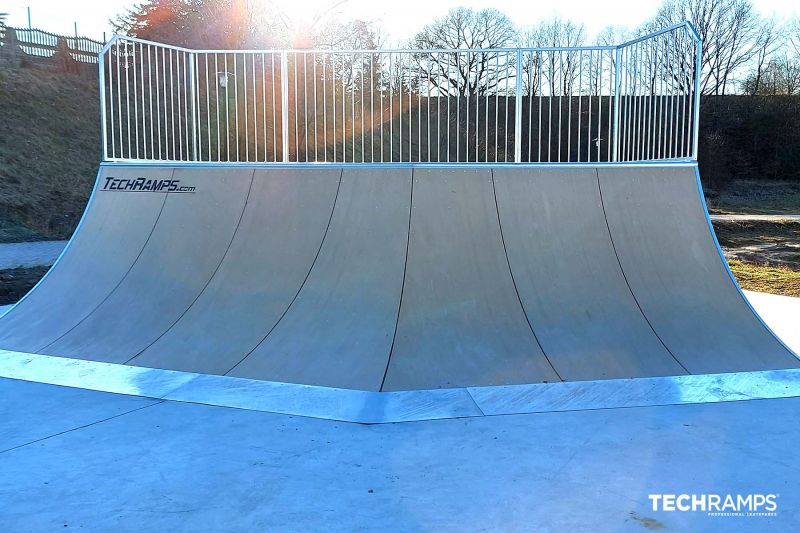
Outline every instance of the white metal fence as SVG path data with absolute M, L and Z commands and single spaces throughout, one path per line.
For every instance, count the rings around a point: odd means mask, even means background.
M 261 51 L 191 50 L 120 36 L 113 37 L 99 55 L 104 159 L 110 161 L 286 162 L 591 162 L 696 159 L 700 40 L 689 22 L 620 45 L 572 48 L 443 50 L 267 50 Z

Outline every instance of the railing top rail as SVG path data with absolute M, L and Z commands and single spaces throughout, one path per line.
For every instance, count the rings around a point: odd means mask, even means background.
M 616 45 L 597 45 L 558 47 L 514 47 L 492 48 L 460 48 L 456 49 L 430 48 L 410 48 L 406 49 L 396 48 L 372 49 L 326 49 L 322 48 L 306 49 L 195 49 L 162 43 L 115 33 L 100 51 L 98 55 L 103 55 L 115 42 L 122 41 L 154 46 L 187 53 L 208 54 L 240 53 L 253 54 L 276 54 L 281 53 L 304 54 L 350 54 L 403 53 L 433 53 L 437 54 L 452 53 L 515 53 L 520 50 L 526 52 L 577 51 L 600 51 L 613 50 L 629 46 L 685 27 L 697 43 L 702 41 L 691 22 L 685 21 L 657 31 Z
M 646 40 L 652 39 L 661 35 L 683 28 L 687 29 L 692 37 L 697 43 L 701 43 L 702 40 L 690 21 L 685 21 L 665 28 L 656 32 L 650 33 L 628 41 L 616 46 L 616 48 L 624 48 Z

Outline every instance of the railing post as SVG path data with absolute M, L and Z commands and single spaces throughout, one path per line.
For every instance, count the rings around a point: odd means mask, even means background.
M 289 109 L 289 97 L 288 92 L 289 88 L 288 71 L 288 54 L 285 50 L 281 52 L 281 111 L 282 115 L 281 119 L 282 131 L 282 158 L 283 162 L 289 162 Z
M 99 92 L 100 106 L 101 128 L 101 149 L 102 159 L 105 163 L 108 159 L 107 132 L 106 115 L 105 77 L 105 49 L 98 54 L 99 80 Z
M 614 107 L 614 125 L 612 153 L 614 162 L 619 162 L 619 156 L 620 122 L 620 104 L 621 82 L 621 66 L 622 48 L 618 46 L 615 50 L 615 63 L 614 70 L 615 84 Z
M 195 63 L 196 54 L 192 52 L 189 53 L 190 65 L 190 69 L 189 74 L 191 86 L 191 94 L 192 102 L 191 106 L 192 120 L 192 147 L 193 153 L 192 160 L 196 162 L 198 159 L 198 126 L 196 97 L 197 85 Z
M 523 105 L 522 96 L 523 88 L 522 84 L 523 56 L 522 48 L 517 48 L 517 55 L 515 97 L 515 125 L 514 136 L 515 162 L 522 162 L 522 123 Z
M 693 115 L 693 139 L 692 158 L 697 161 L 698 157 L 699 127 L 701 79 L 702 75 L 702 40 L 696 40 L 696 45 L 697 49 L 696 54 L 695 79 L 695 97 Z

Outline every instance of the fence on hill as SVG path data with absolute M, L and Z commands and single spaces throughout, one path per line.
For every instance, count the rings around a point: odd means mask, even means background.
M 86 37 L 66 36 L 56 34 L 37 29 L 5 27 L 0 30 L 0 60 L 15 65 L 32 66 L 83 72 L 90 73 L 95 71 L 98 60 L 98 54 L 103 50 L 103 43 Z

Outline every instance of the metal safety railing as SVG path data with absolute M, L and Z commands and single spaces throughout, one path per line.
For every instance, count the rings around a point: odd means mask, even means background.
M 380 162 L 594 162 L 696 159 L 698 123 L 701 40 L 688 21 L 615 47 L 428 50 L 193 50 L 115 35 L 99 54 L 103 151 L 105 161 L 281 162 L 375 163 Z

